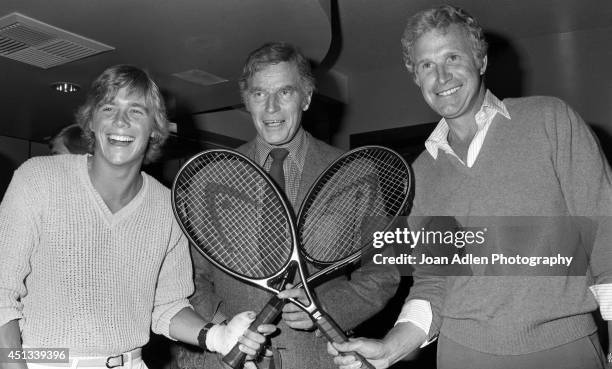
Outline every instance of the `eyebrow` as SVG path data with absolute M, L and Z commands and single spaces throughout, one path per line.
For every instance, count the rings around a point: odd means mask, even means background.
M 289 84 L 280 87 L 273 92 L 279 91 L 284 89 L 288 89 L 298 91 L 299 89 L 299 87 L 291 84 Z M 260 87 L 251 87 L 247 90 L 250 92 L 254 92 L 261 91 L 267 92 L 269 91 L 265 89 Z
M 139 108 L 145 110 L 145 112 L 149 113 L 151 111 L 150 110 L 147 105 L 139 102 L 133 102 L 129 104 L 129 107 L 134 107 Z M 115 102 L 112 100 L 110 101 L 104 102 L 99 105 L 97 109 L 102 108 L 102 107 L 107 105 L 116 106 Z
M 142 109 L 148 112 L 149 110 L 148 106 L 145 104 L 140 103 L 136 102 L 137 103 L 132 103 L 128 106 L 133 107 L 137 107 Z

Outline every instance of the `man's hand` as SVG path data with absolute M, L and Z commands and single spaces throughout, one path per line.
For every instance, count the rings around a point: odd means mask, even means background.
M 314 324 L 310 316 L 295 304 L 291 303 L 284 304 L 282 311 L 282 318 L 289 327 L 300 330 L 310 330 L 314 329 Z M 293 288 L 293 285 L 287 283 L 286 289 L 280 292 L 277 296 L 282 299 L 293 298 L 307 306 L 309 302 L 305 292 L 302 288 Z
M 257 327 L 257 333 L 247 329 L 254 320 L 256 315 L 254 312 L 244 312 L 236 315 L 227 325 L 223 324 L 213 325 L 208 331 L 206 335 L 206 342 L 200 342 L 200 335 L 202 327 L 206 325 L 207 321 L 205 320 L 190 307 L 186 307 L 178 312 L 171 320 L 169 330 L 171 337 L 177 340 L 204 348 L 225 355 L 230 351 L 236 343 L 239 343 L 239 349 L 243 352 L 247 354 L 247 360 L 253 360 L 264 345 L 267 336 L 276 330 L 276 326 L 271 324 L 262 324 Z
M 359 368 L 361 364 L 353 355 L 349 354 L 342 356 L 337 353 L 350 352 L 356 352 L 365 358 L 378 369 L 386 368 L 405 358 L 409 355 L 414 354 L 421 344 L 427 339 L 427 335 L 423 330 L 412 323 L 408 322 L 403 322 L 395 325 L 386 335 L 382 340 L 366 339 L 367 338 L 351 339 L 347 343 L 328 345 L 328 352 L 334 356 L 334 363 L 342 369 L 348 369 Z
M 369 361 L 375 368 L 379 369 L 388 368 L 390 364 L 383 342 L 378 340 L 364 338 L 352 339 L 345 343 L 328 343 L 327 352 L 333 356 L 334 356 L 333 361 L 341 369 L 353 369 L 360 368 L 362 364 L 354 355 L 350 354 L 350 352 L 356 352 Z M 347 352 L 346 356 L 341 354 Z
M 261 325 L 257 328 L 258 332 L 254 332 L 247 329 L 256 316 L 254 312 L 244 312 L 236 315 L 227 325 L 216 325 L 210 328 L 206 338 L 206 345 L 208 349 L 225 355 L 230 352 L 234 345 L 238 342 L 240 350 L 248 355 L 247 360 L 251 359 L 257 355 L 266 340 L 265 336 L 273 333 L 276 329 L 275 325 L 267 324 Z

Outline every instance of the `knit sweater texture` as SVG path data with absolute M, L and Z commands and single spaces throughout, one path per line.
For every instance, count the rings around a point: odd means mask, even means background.
M 67 347 L 72 356 L 111 355 L 131 350 L 147 343 L 151 331 L 168 336 L 170 319 L 181 309 L 190 306 L 187 297 L 193 292 L 192 269 L 187 242 L 173 216 L 170 201 L 170 191 L 157 181 L 143 172 L 143 185 L 134 199 L 113 215 L 93 186 L 88 175 L 86 154 L 31 158 L 17 169 L 0 207 L 0 326 L 14 319 L 19 320 L 24 345 L 31 347 Z
M 470 169 L 459 162 L 456 157 L 440 152 L 436 160 L 425 150 L 413 164 L 415 176 L 415 194 L 412 216 L 453 216 L 464 226 L 470 226 L 470 219 L 487 217 L 494 220 L 517 216 L 540 217 L 584 216 L 597 222 L 598 226 L 588 270 L 582 276 L 529 276 L 523 275 L 501 276 L 426 276 L 417 269 L 414 274 L 415 282 L 407 299 L 423 299 L 431 302 L 433 315 L 430 338 L 440 333 L 453 340 L 478 351 L 501 355 L 513 355 L 535 352 L 567 343 L 595 332 L 597 328 L 590 313 L 599 307 L 588 287 L 593 284 L 612 283 L 612 228 L 609 217 L 612 213 L 612 198 L 611 173 L 595 138 L 580 117 L 561 100 L 546 96 L 503 100 L 510 114 L 510 120 L 499 114 L 494 118 L 476 162 Z M 529 254 L 532 247 L 540 247 L 546 240 L 538 233 L 519 233 L 508 243 L 513 243 L 515 254 Z

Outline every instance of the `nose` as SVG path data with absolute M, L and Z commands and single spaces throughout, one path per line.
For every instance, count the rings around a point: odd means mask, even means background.
M 278 97 L 276 93 L 272 93 L 270 94 L 269 94 L 266 100 L 266 104 L 265 109 L 266 107 L 266 112 L 270 113 L 274 113 L 280 109 L 278 102 Z
M 130 122 L 127 109 L 118 109 L 113 120 L 113 124 L 118 127 L 122 127 L 131 125 L 130 124 Z
M 447 69 L 446 65 L 442 64 L 437 66 L 437 74 L 438 80 L 440 84 L 443 84 L 451 80 L 453 77 L 452 73 Z

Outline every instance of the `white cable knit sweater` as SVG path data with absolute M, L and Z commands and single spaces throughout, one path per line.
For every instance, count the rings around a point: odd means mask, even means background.
M 169 190 L 143 172 L 143 185 L 135 199 L 113 215 L 91 183 L 87 170 L 87 155 L 59 155 L 61 156 L 31 158 L 16 171 L 0 206 L 0 325 L 19 318 L 24 345 L 32 347 L 67 347 L 72 355 L 112 355 L 143 346 L 149 339 L 150 330 L 168 336 L 169 320 L 182 308 L 190 306 L 186 297 L 193 292 L 192 269 L 187 242 L 172 214 Z

